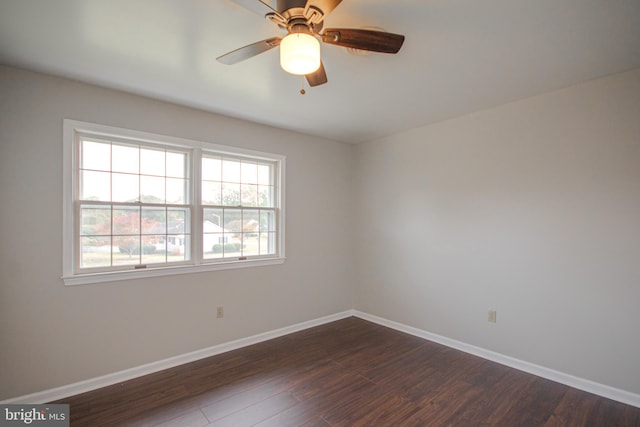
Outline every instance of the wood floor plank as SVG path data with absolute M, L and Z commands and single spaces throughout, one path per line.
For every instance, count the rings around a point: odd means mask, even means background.
M 316 401 L 309 400 L 301 402 L 257 424 L 256 427 L 294 427 L 306 425 L 312 426 L 315 425 L 324 427 L 330 425 L 322 417 L 323 410 L 319 408 Z
M 525 396 L 524 393 L 527 388 L 536 377 L 522 372 L 503 367 L 507 372 L 500 380 L 492 384 L 481 384 L 473 386 L 481 392 L 476 395 L 474 399 L 468 401 L 468 405 L 456 415 L 455 419 L 461 423 L 472 423 L 478 420 L 482 420 L 488 425 L 501 425 L 501 423 L 508 422 L 506 416 L 514 405 Z M 535 404 L 531 410 L 535 410 Z
M 357 385 L 359 382 L 364 383 L 370 382 L 363 377 L 346 369 L 340 365 L 332 361 L 327 361 L 325 364 L 319 365 L 313 371 L 307 372 L 290 381 L 290 388 L 293 395 L 301 401 L 303 401 L 320 396 L 324 398 L 339 393 L 342 388 Z
M 482 393 L 481 389 L 471 384 L 461 381 L 451 382 L 447 387 L 441 389 L 435 396 L 424 399 L 421 403 L 421 409 L 407 422 L 417 425 L 425 425 L 443 426 L 447 425 L 458 426 L 465 426 L 472 425 L 475 420 L 465 419 L 459 415 L 463 414 L 468 406 L 477 400 Z
M 504 416 L 504 420 L 522 427 L 544 425 L 551 416 L 567 390 L 566 387 L 545 379 L 539 378 L 534 378 L 522 392 L 520 397 L 510 408 Z
M 243 410 L 274 396 L 282 393 L 286 391 L 285 385 L 282 381 L 274 380 L 259 385 L 239 393 L 235 393 L 224 399 L 219 400 L 207 406 L 201 407 L 201 409 L 210 422 L 216 421 L 236 412 Z
M 185 427 L 203 427 L 208 425 L 209 421 L 202 411 L 198 410 L 195 410 L 179 416 L 153 425 L 156 427 L 178 427 L 176 426 Z
M 137 416 L 129 418 L 120 424 L 124 427 L 153 427 L 157 425 L 180 417 L 196 411 L 200 411 L 199 405 L 193 399 L 184 399 L 155 409 L 152 411 L 147 411 L 142 413 Z
M 349 417 L 344 418 L 331 425 L 344 426 L 394 426 L 405 425 L 421 410 L 420 406 L 398 395 L 385 395 L 375 400 L 366 403 L 360 411 L 351 413 Z
M 284 392 L 270 397 L 220 419 L 213 421 L 208 425 L 212 427 L 227 427 L 252 426 L 273 416 L 297 404 L 297 400 L 287 392 Z
M 117 384 L 55 402 L 71 404 L 71 427 L 117 426 L 154 427 L 252 426 L 269 427 L 305 426 L 312 427 L 341 426 L 516 426 L 573 427 L 597 426 L 640 427 L 640 409 L 584 392 L 360 319 L 352 317 Z

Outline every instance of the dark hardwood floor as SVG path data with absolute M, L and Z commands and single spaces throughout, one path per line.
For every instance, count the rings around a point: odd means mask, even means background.
M 587 393 L 412 336 L 352 317 L 150 375 L 55 402 L 70 404 L 71 426 L 254 426 L 489 426 L 640 426 L 640 409 Z

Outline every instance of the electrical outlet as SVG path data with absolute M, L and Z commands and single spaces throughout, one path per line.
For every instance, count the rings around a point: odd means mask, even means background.
M 488 311 L 488 315 L 487 320 L 492 323 L 496 323 L 497 321 L 497 311 L 494 309 L 489 309 Z
M 221 307 L 217 307 L 216 312 L 216 317 L 219 318 L 223 318 L 224 316 L 224 311 L 223 307 L 219 306 Z

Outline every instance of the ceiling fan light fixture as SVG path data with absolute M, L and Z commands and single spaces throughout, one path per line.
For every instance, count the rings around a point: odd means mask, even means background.
M 320 43 L 315 37 L 309 34 L 300 32 L 289 34 L 282 39 L 280 45 L 280 57 L 281 67 L 287 72 L 296 75 L 307 75 L 319 69 L 321 61 L 320 56 Z

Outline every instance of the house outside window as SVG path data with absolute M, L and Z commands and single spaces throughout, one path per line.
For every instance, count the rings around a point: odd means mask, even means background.
M 200 271 L 266 265 L 284 262 L 284 221 L 283 198 L 284 156 L 69 120 L 64 121 L 64 217 L 63 278 L 66 284 L 79 284 Z

